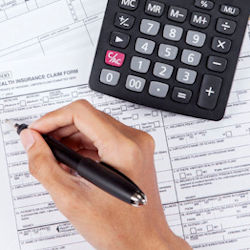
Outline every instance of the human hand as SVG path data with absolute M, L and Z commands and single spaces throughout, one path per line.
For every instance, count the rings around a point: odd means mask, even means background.
M 86 240 L 96 248 L 112 250 L 135 249 L 163 249 L 180 250 L 191 249 L 186 242 L 174 235 L 167 224 L 159 196 L 154 165 L 154 142 L 151 136 L 144 132 L 126 126 L 104 113 L 97 110 L 85 101 L 78 101 L 46 115 L 21 133 L 21 139 L 28 154 L 30 173 L 40 181 L 48 191 L 58 208 L 70 221 Z M 148 205 L 138 208 L 133 207 L 111 196 L 79 176 L 72 175 L 68 167 L 58 163 L 40 133 L 49 134 L 77 152 L 96 161 L 102 161 L 116 168 L 135 182 L 145 193 L 148 199 Z

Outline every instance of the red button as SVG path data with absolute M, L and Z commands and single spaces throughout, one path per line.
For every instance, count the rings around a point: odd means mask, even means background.
M 106 64 L 116 67 L 121 67 L 123 65 L 125 58 L 125 54 L 115 51 L 108 50 L 106 54 L 105 61 Z

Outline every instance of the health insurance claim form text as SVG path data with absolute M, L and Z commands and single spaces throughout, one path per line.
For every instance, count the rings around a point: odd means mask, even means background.
M 174 231 L 189 242 L 196 249 L 246 249 L 250 247 L 250 107 L 250 90 L 249 86 L 250 76 L 250 37 L 246 36 L 245 44 L 243 49 L 225 119 L 220 122 L 211 122 L 159 111 L 119 100 L 93 92 L 87 86 L 88 77 L 94 53 L 93 45 L 88 44 L 81 50 L 76 53 L 51 56 L 20 62 L 7 63 L 0 65 L 2 72 L 0 95 L 0 156 L 1 160 L 0 187 L 1 202 L 0 211 L 0 239 L 3 249 L 7 250 L 64 249 L 69 250 L 92 249 L 58 211 L 50 197 L 40 184 L 29 174 L 26 155 L 15 132 L 10 129 L 5 123 L 5 119 L 13 118 L 21 122 L 29 123 L 48 112 L 78 99 L 87 99 L 99 109 L 113 116 L 126 124 L 149 132 L 156 140 L 155 160 L 161 197 L 168 222 Z

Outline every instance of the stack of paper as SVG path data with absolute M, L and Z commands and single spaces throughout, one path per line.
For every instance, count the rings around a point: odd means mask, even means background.
M 17 135 L 5 123 L 5 119 L 13 118 L 25 123 L 29 123 L 46 113 L 78 99 L 87 99 L 99 109 L 109 114 L 128 125 L 147 131 L 155 138 L 156 144 L 155 161 L 160 192 L 167 220 L 174 232 L 184 238 L 196 249 L 240 250 L 250 248 L 250 90 L 249 86 L 250 76 L 250 36 L 247 32 L 225 118 L 219 122 L 212 122 L 168 113 L 119 100 L 91 91 L 88 87 L 88 81 L 95 48 L 106 3 L 106 0 L 47 0 L 11 1 L 1 1 L 0 22 L 0 32 L 4 35 L 0 42 L 0 121 L 0 157 L 1 161 L 0 184 L 1 205 L 0 210 L 0 234 L 1 250 L 50 250 L 61 249 L 68 250 L 93 249 L 76 231 L 66 219 L 56 208 L 51 198 L 43 187 L 29 174 L 27 158 Z

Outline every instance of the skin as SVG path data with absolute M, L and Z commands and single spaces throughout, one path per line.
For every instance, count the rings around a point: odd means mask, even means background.
M 84 238 L 97 249 L 110 250 L 136 249 L 181 250 L 191 249 L 185 241 L 174 235 L 167 224 L 161 203 L 157 186 L 156 174 L 154 166 L 154 141 L 151 136 L 144 132 L 126 126 L 104 113 L 97 110 L 86 101 L 81 100 L 46 115 L 21 133 L 21 139 L 29 159 L 29 168 L 32 175 L 47 189 L 59 210 L 64 214 Z M 68 167 L 58 163 L 55 159 L 51 151 L 39 133 L 46 133 L 51 135 L 84 156 L 89 157 L 97 161 L 102 161 L 114 166 L 130 178 L 146 193 L 148 200 L 147 205 L 139 208 L 133 207 L 113 197 L 71 172 Z

